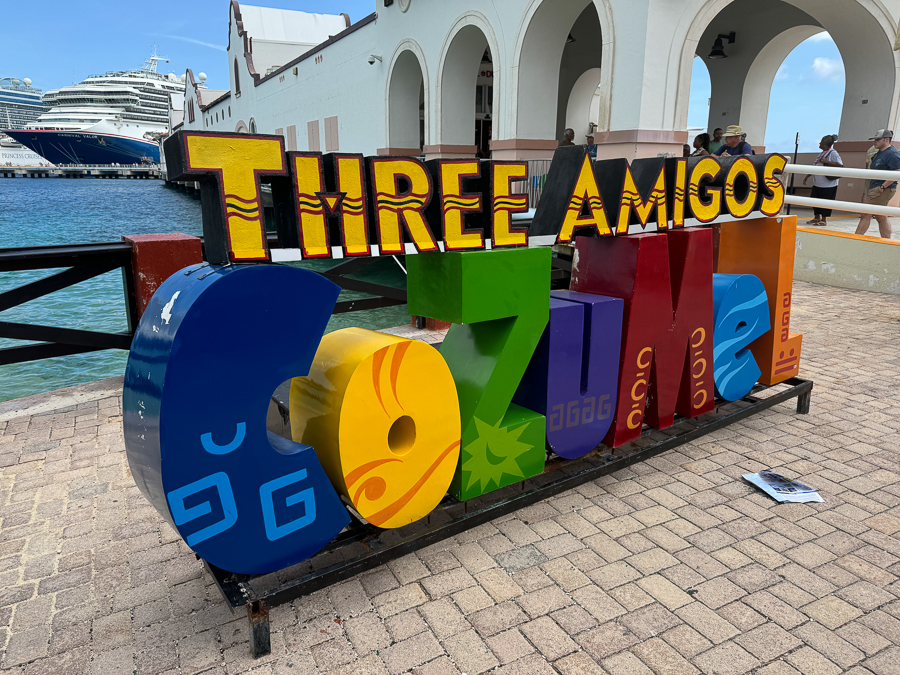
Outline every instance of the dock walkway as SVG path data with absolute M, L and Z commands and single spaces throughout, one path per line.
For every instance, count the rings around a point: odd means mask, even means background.
M 0 165 L 0 178 L 71 178 L 100 178 L 157 179 L 162 175 L 158 166 L 126 165 L 119 166 L 111 165 L 89 165 L 34 167 L 7 167 Z
M 793 400 L 655 458 L 513 514 L 271 611 L 273 654 L 255 662 L 249 655 L 247 617 L 232 615 L 199 562 L 137 490 L 127 468 L 121 429 L 121 380 L 106 381 L 0 404 L 0 672 L 17 674 L 314 674 L 541 674 L 696 673 L 786 675 L 897 673 L 900 662 L 900 359 L 900 297 L 797 283 L 795 287 L 792 329 L 804 334 L 801 376 L 815 380 L 810 415 L 795 415 Z M 823 504 L 778 505 L 745 483 L 740 474 L 770 468 L 810 483 L 826 498 Z

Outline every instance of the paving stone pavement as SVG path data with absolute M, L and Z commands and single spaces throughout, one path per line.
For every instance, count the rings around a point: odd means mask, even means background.
M 810 415 L 798 416 L 792 401 L 663 454 L 271 611 L 273 655 L 255 661 L 249 656 L 247 618 L 233 616 L 197 560 L 140 494 L 129 474 L 122 441 L 120 396 L 114 394 L 30 416 L 0 417 L 0 668 L 4 673 L 189 674 L 480 674 L 710 673 L 887 675 L 900 672 L 900 419 L 899 297 L 796 283 L 792 329 L 804 334 L 801 374 L 816 380 Z M 739 476 L 768 466 L 816 486 L 827 500 L 821 504 L 778 505 L 743 482 Z

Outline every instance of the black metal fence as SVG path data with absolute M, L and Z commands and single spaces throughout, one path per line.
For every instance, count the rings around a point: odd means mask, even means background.
M 67 327 L 0 321 L 0 338 L 38 342 L 33 344 L 0 348 L 0 365 L 19 363 L 60 356 L 110 349 L 129 349 L 139 317 L 135 294 L 131 244 L 124 242 L 12 248 L 0 249 L 0 273 L 17 271 L 68 268 L 43 278 L 0 293 L 0 320 L 4 311 L 118 269 L 122 272 L 124 297 L 129 329 L 116 333 L 83 330 Z M 337 301 L 333 314 L 361 311 L 406 304 L 407 296 L 406 289 L 356 279 L 351 277 L 381 258 L 365 257 L 336 261 L 334 266 L 320 273 L 343 289 L 367 294 L 373 297 Z M 554 288 L 567 286 L 572 264 L 564 257 L 554 256 L 551 277 Z M 271 233 L 267 237 L 270 248 L 279 248 L 278 236 Z
M 0 321 L 0 338 L 38 342 L 33 344 L 0 348 L 0 365 L 25 362 L 60 356 L 110 349 L 129 350 L 138 316 L 133 285 L 132 254 L 130 243 L 110 243 L 11 248 L 0 249 L 0 273 L 17 271 L 68 268 L 64 270 L 0 293 L 0 319 L 4 311 L 118 269 L 122 270 L 123 284 L 128 320 L 128 331 L 114 333 L 82 330 L 66 327 Z

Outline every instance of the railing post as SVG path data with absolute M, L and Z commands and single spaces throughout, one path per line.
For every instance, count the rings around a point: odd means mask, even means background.
M 132 246 L 130 282 L 126 277 L 126 286 L 132 295 L 134 315 L 129 317 L 129 330 L 134 330 L 150 299 L 157 289 L 169 276 L 190 265 L 202 262 L 202 247 L 200 238 L 180 233 L 169 234 L 126 235 L 121 238 Z

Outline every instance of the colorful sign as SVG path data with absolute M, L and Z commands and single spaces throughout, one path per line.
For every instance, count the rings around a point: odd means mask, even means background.
M 555 154 L 540 201 L 528 230 L 515 224 L 514 215 L 529 211 L 524 186 L 529 179 L 527 162 L 466 159 L 421 160 L 407 157 L 365 157 L 355 154 L 285 153 L 283 137 L 207 132 L 179 131 L 164 142 L 169 179 L 200 182 L 207 261 L 217 263 L 271 260 L 262 223 L 262 184 L 267 183 L 272 190 L 274 218 L 282 247 L 300 249 L 303 258 L 361 256 L 463 250 L 525 246 L 531 243 L 571 243 L 577 234 L 604 237 L 628 235 L 633 226 L 661 230 L 683 228 L 688 218 L 708 224 L 724 213 L 743 219 L 754 212 L 776 216 L 784 200 L 784 188 L 775 176 L 787 162 L 778 154 L 731 158 L 639 159 L 630 164 L 624 159 L 592 161 L 583 147 L 559 148 Z
M 139 488 L 200 556 L 223 569 L 243 573 L 269 572 L 304 559 L 326 545 L 349 521 L 347 507 L 378 528 L 398 528 L 425 517 L 449 492 L 458 500 L 474 498 L 542 473 L 548 452 L 576 459 L 603 444 L 612 448 L 639 438 L 645 424 L 664 430 L 678 415 L 693 418 L 714 410 L 716 396 L 729 401 L 744 397 L 757 382 L 781 382 L 797 373 L 801 337 L 789 332 L 794 218 L 765 218 L 686 228 L 689 217 L 702 224 L 727 211 L 737 217 L 778 211 L 784 194 L 773 175 L 784 162 L 779 155 L 719 160 L 590 161 L 579 148 L 557 151 L 534 222 L 526 229 L 511 217 L 528 206 L 514 184 L 526 176 L 523 162 L 488 162 L 284 153 L 280 138 L 179 132 L 166 143 L 167 160 L 177 175 L 202 179 L 207 255 L 225 266 L 192 266 L 170 277 L 152 298 L 135 335 L 126 373 L 124 425 L 129 462 Z M 267 260 L 259 186 L 271 180 L 279 236 L 312 257 L 418 251 L 406 258 L 409 311 L 453 323 L 439 351 L 421 343 L 353 327 L 322 336 L 339 289 L 315 273 L 278 265 L 229 263 Z M 292 442 L 265 432 L 266 411 L 274 389 L 290 378 Z M 550 292 L 551 250 L 536 241 L 574 241 L 571 290 Z

